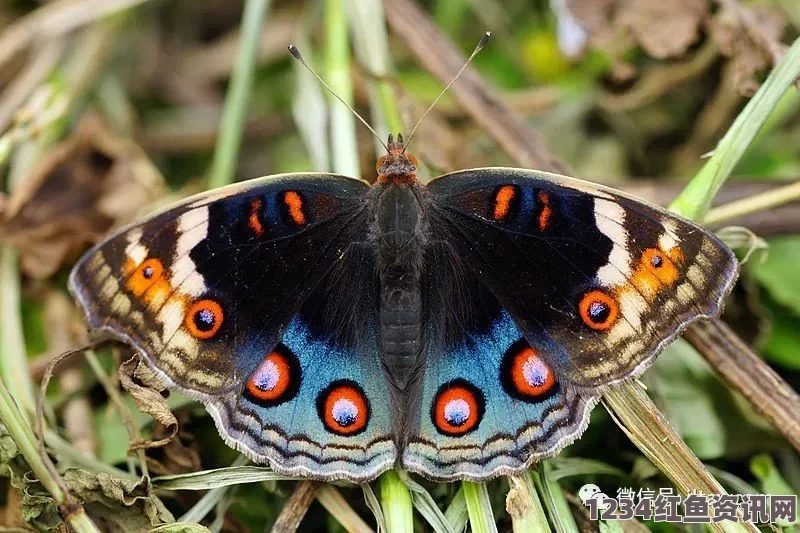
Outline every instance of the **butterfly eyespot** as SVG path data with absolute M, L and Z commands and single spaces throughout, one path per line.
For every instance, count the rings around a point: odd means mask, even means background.
M 678 278 L 680 274 L 673 257 L 677 257 L 673 251 L 676 250 L 679 255 L 681 249 L 675 248 L 666 253 L 658 249 L 654 248 L 649 248 L 644 251 L 641 261 L 646 268 L 642 269 L 644 275 L 654 278 L 651 284 L 656 292 L 664 285 L 672 285 Z
M 294 354 L 284 344 L 279 344 L 273 350 L 259 365 L 247 380 L 244 393 L 247 398 L 259 405 L 269 407 L 281 404 L 295 397 L 300 388 L 301 372 L 299 362 Z
M 385 163 L 387 159 L 387 155 L 382 155 L 384 156 L 379 157 L 376 163 L 376 171 L 379 172 Z
M 366 429 L 370 414 L 368 401 L 362 389 L 355 382 L 348 380 L 340 380 L 332 383 L 324 390 L 320 394 L 317 399 L 318 414 L 327 430 L 338 435 L 348 436 L 360 433 Z
M 513 397 L 528 402 L 537 402 L 548 398 L 558 391 L 558 383 L 553 369 L 541 356 L 538 351 L 529 346 L 525 340 L 521 340 L 515 343 L 506 351 L 501 364 L 501 382 L 506 392 Z
M 406 154 L 406 156 L 409 162 L 416 168 L 417 168 L 419 164 L 417 159 L 414 155 L 410 154 Z
M 300 225 L 305 224 L 306 220 L 303 208 L 303 199 L 299 192 L 293 191 L 285 191 L 283 201 L 288 211 L 288 215 L 295 224 Z
M 158 259 L 152 258 L 147 259 L 138 266 L 126 281 L 126 286 L 135 296 L 141 296 L 163 275 L 163 265 Z
M 195 302 L 190 306 L 184 322 L 191 335 L 195 337 L 203 340 L 212 338 L 219 330 L 224 320 L 224 314 L 221 306 L 213 300 L 208 299 L 204 299 Z
M 651 265 L 655 268 L 660 268 L 663 264 L 663 259 L 661 255 L 659 254 L 654 254 L 651 259 L 650 261 Z
M 579 303 L 579 310 L 582 321 L 590 328 L 596 330 L 606 330 L 612 327 L 619 317 L 619 308 L 616 300 L 606 293 L 599 290 L 592 290 L 583 295 Z
M 492 215 L 493 219 L 499 221 L 504 220 L 514 208 L 517 202 L 518 192 L 517 187 L 513 185 L 504 185 L 497 189 L 494 196 L 494 205 Z
M 482 393 L 473 385 L 464 379 L 457 379 L 442 385 L 436 395 L 432 407 L 431 417 L 434 425 L 440 433 L 450 436 L 461 436 L 476 429 L 483 417 L 485 409 L 485 401 Z

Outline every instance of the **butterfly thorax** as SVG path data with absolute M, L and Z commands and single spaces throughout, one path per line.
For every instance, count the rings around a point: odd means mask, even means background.
M 397 386 L 404 389 L 419 359 L 422 315 L 422 301 L 420 289 L 420 282 L 426 233 L 425 218 L 423 214 L 422 190 L 416 179 L 416 161 L 413 156 L 405 154 L 402 136 L 398 135 L 398 141 L 394 143 L 390 135 L 387 154 L 380 159 L 377 167 L 379 173 L 378 180 L 373 188 L 373 217 L 372 234 L 377 254 L 380 285 L 380 333 L 383 365 Z

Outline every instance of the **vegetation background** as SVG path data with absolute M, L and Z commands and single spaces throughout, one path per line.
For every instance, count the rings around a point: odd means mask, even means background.
M 791 84 L 800 73 L 799 45 L 789 48 L 800 32 L 800 4 L 795 0 L 402 0 L 201 1 L 181 0 L 5 0 L 0 6 L 0 280 L 0 464 L 3 470 L 0 521 L 7 530 L 204 531 L 372 531 L 379 527 L 395 531 L 508 531 L 682 530 L 696 527 L 651 522 L 591 522 L 575 494 L 584 483 L 596 483 L 611 496 L 621 487 L 796 495 L 800 489 L 800 404 L 792 390 L 800 386 L 800 95 Z M 178 394 L 162 394 L 141 374 L 119 364 L 131 354 L 124 346 L 105 347 L 67 360 L 57 368 L 43 405 L 47 454 L 40 453 L 33 434 L 37 388 L 56 355 L 85 343 L 84 324 L 65 290 L 66 275 L 81 251 L 115 227 L 188 194 L 240 179 L 288 171 L 329 170 L 373 180 L 376 141 L 285 52 L 295 42 L 315 69 L 380 132 L 407 131 L 450 78 L 486 28 L 496 36 L 422 124 L 414 148 L 428 177 L 457 169 L 500 164 L 552 170 L 621 188 L 666 205 L 693 179 L 672 207 L 717 229 L 747 259 L 721 325 L 693 331 L 667 349 L 643 379 L 648 395 L 632 384 L 597 407 L 585 437 L 527 475 L 479 484 L 436 484 L 392 472 L 364 488 L 285 480 L 265 469 L 249 466 L 220 440 L 205 410 Z M 733 170 L 711 209 L 706 205 Z M 753 529 L 724 523 L 714 529 Z

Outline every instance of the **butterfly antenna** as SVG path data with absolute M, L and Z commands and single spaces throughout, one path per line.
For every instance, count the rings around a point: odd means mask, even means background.
M 412 129 L 405 144 L 405 148 L 409 145 L 417 129 L 421 123 L 432 110 L 438 102 L 450 88 L 459 78 L 474 58 L 486 45 L 492 36 L 491 32 L 486 31 L 481 38 L 473 51 L 460 69 L 454 76 L 444 89 L 437 96 L 418 120 Z
M 292 56 L 312 74 L 328 92 L 344 105 L 345 105 L 350 112 L 375 136 L 378 141 L 388 152 L 389 148 L 370 124 L 350 105 L 333 90 L 310 66 L 306 63 L 299 50 L 295 45 L 289 45 L 288 49 Z

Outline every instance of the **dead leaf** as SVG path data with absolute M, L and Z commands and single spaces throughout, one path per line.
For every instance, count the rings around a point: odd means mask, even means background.
M 759 74 L 779 61 L 786 47 L 780 41 L 786 27 L 786 19 L 780 11 L 764 6 L 750 8 L 731 3 L 731 8 L 722 10 L 708 21 L 708 32 L 724 56 L 732 58 L 735 70 L 735 84 L 739 93 L 745 96 L 752 96 L 760 85 Z
M 147 460 L 151 475 L 169 475 L 195 472 L 203 468 L 198 448 L 198 443 L 194 435 L 182 430 L 177 433 L 177 438 L 174 438 L 160 450 L 161 455 L 153 458 L 153 454 L 148 454 Z M 153 439 L 169 438 L 171 428 L 158 424 L 154 430 Z M 179 419 L 178 427 L 184 428 L 190 415 L 185 412 L 180 412 L 176 415 Z
M 710 12 L 710 0 L 566 0 L 566 7 L 578 25 L 587 32 L 591 46 L 609 52 L 613 58 L 618 58 L 622 51 L 621 46 L 626 46 L 624 35 L 630 35 L 650 56 L 661 59 L 683 55 L 693 43 L 697 41 L 702 24 Z
M 68 488 L 82 503 L 87 513 L 102 531 L 125 533 L 147 531 L 156 526 L 175 522 L 174 517 L 155 494 L 148 476 L 138 480 L 126 480 L 113 477 L 106 473 L 99 473 L 77 468 L 70 468 L 65 471 L 62 476 Z M 21 505 L 23 517 L 28 521 L 33 521 L 37 527 L 52 529 L 63 525 L 55 502 L 37 480 L 27 478 Z
M 115 138 L 94 115 L 89 115 L 81 123 L 73 135 L 51 150 L 35 167 L 19 188 L 2 202 L 0 213 L 0 241 L 16 247 L 21 255 L 21 266 L 26 275 L 39 279 L 48 277 L 114 227 L 129 222 L 141 209 L 163 194 L 166 188 L 162 177 L 140 148 L 131 141 Z
M 652 57 L 663 59 L 683 55 L 698 38 L 701 25 L 708 15 L 710 8 L 709 3 L 704 0 L 619 0 L 616 24 L 629 30 L 645 51 Z
M 166 445 L 175 437 L 178 429 L 177 419 L 170 410 L 168 403 L 161 393 L 166 389 L 147 365 L 140 361 L 138 354 L 121 364 L 119 370 L 120 382 L 124 389 L 130 393 L 141 411 L 150 415 L 158 422 L 167 428 L 169 434 L 164 438 L 147 442 L 131 443 L 130 450 L 159 447 Z

